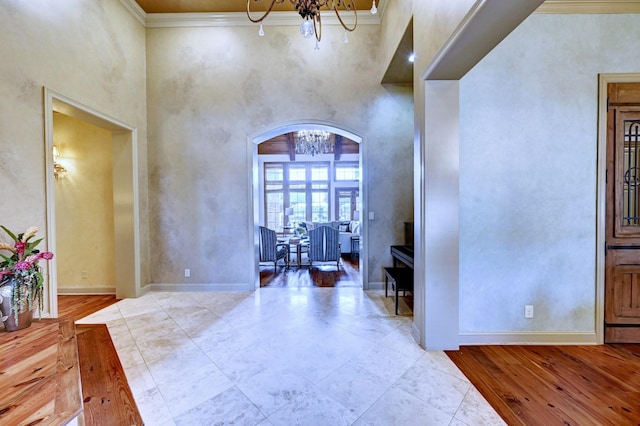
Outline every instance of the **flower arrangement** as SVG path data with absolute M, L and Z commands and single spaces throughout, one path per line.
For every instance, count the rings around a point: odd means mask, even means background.
M 2 313 L 2 321 L 5 321 L 12 312 L 17 327 L 18 323 L 18 314 L 33 310 L 34 301 L 38 301 L 39 312 L 43 310 L 43 299 L 42 295 L 44 279 L 38 261 L 43 260 L 49 260 L 53 258 L 53 252 L 41 252 L 35 248 L 43 239 L 32 240 L 39 230 L 34 226 L 29 228 L 23 233 L 16 235 L 5 227 L 0 226 L 13 241 L 12 245 L 0 241 L 0 251 L 7 251 L 12 253 L 8 256 L 0 253 L 1 260 L 0 265 L 0 306 L 5 298 L 10 298 L 10 311 Z M 14 283 L 13 286 L 7 285 L 12 279 Z

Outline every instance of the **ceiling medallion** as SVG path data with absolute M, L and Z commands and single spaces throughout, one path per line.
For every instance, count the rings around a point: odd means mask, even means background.
M 325 7 L 329 10 L 334 11 L 339 22 L 345 30 L 343 41 L 348 42 L 348 32 L 354 31 L 357 25 L 357 11 L 353 0 L 266 0 L 265 3 L 272 2 L 265 13 L 260 17 L 256 19 L 252 18 L 250 8 L 251 2 L 258 3 L 262 0 L 247 0 L 247 15 L 250 21 L 256 23 L 260 23 L 259 35 L 264 36 L 264 31 L 262 22 L 270 13 L 275 5 L 280 5 L 288 1 L 293 5 L 298 13 L 303 19 L 300 29 L 301 34 L 307 39 L 314 35 L 316 40 L 314 49 L 318 50 L 322 35 L 321 12 L 321 8 Z M 339 13 L 353 14 L 354 19 L 352 26 L 346 24 Z M 372 3 L 371 14 L 377 13 L 377 9 L 375 0 Z

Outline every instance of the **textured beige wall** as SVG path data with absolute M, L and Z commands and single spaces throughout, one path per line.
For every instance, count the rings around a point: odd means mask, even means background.
M 2 223 L 14 229 L 25 229 L 30 225 L 38 225 L 44 232 L 46 221 L 43 98 L 43 86 L 138 128 L 139 185 L 142 240 L 142 282 L 148 281 L 147 204 L 145 59 L 145 30 L 117 0 L 69 0 L 61 1 L 39 0 L 3 0 L 0 4 L 0 92 L 3 96 L 0 100 L 0 178 L 2 185 L 0 191 L 0 216 Z
M 88 291 L 115 289 L 113 192 L 112 175 L 112 132 L 61 114 L 54 114 L 54 144 L 59 148 L 61 155 L 61 162 L 67 169 L 66 177 L 57 179 L 55 183 L 56 213 L 56 231 L 57 243 L 56 248 L 58 287 L 61 292 L 81 288 Z
M 247 252 L 248 234 L 248 179 L 250 166 L 247 162 L 247 137 L 290 121 L 307 119 L 332 121 L 354 129 L 365 137 L 369 155 L 365 170 L 369 194 L 369 210 L 375 212 L 375 220 L 369 222 L 369 281 L 382 282 L 381 267 L 390 264 L 389 245 L 396 243 L 393 226 L 412 217 L 412 148 L 413 109 L 411 88 L 382 87 L 379 83 L 380 70 L 386 67 L 379 55 L 379 27 L 362 25 L 352 34 L 348 44 L 342 44 L 342 31 L 325 25 L 320 51 L 313 51 L 313 41 L 303 39 L 295 26 L 265 27 L 266 35 L 261 39 L 257 34 L 257 27 L 149 29 L 147 35 L 149 110 L 149 183 L 151 212 L 152 277 L 153 283 L 248 283 L 252 253 Z M 191 278 L 183 278 L 184 268 L 191 268 Z

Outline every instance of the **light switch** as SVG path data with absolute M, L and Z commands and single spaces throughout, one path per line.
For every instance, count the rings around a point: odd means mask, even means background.
M 374 220 L 375 216 L 374 212 L 369 212 L 368 215 L 369 220 Z

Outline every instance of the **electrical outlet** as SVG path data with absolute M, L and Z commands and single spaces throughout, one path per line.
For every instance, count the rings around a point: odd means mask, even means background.
M 82 280 L 83 279 L 88 279 L 88 275 L 87 271 L 84 271 L 84 269 L 81 273 Z
M 190 277 L 190 269 L 185 269 L 184 272 L 184 276 L 186 277 Z
M 532 305 L 525 305 L 525 318 L 529 319 L 534 317 L 534 306 Z

